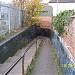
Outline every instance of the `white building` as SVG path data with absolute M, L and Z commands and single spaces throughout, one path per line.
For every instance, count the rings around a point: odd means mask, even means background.
M 49 3 L 49 5 L 53 7 L 53 16 L 57 16 L 55 15 L 61 12 L 59 11 L 70 10 L 75 10 L 75 0 L 50 0 Z
M 9 22 L 8 13 L 8 9 L 9 8 L 2 6 L 6 4 L 0 2 L 0 34 L 4 34 L 4 33 L 9 31 Z
M 0 2 L 0 35 L 4 34 L 8 32 L 10 32 L 10 30 L 17 29 L 21 26 L 21 10 L 20 9 L 9 5 L 4 3 Z

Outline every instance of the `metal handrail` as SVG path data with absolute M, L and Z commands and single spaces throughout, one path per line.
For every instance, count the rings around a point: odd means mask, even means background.
M 23 59 L 22 62 L 22 75 L 24 75 L 24 57 L 26 53 L 35 42 L 36 42 L 36 46 L 37 46 L 37 38 L 25 51 L 23 55 L 21 56 L 9 67 L 2 75 L 7 75 L 17 64 L 21 59 Z M 36 48 L 37 48 L 38 47 L 36 47 Z

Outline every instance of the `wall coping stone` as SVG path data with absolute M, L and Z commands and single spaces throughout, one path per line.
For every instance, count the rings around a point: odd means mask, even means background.
M 0 46 L 11 40 L 13 38 L 21 33 L 27 29 L 23 29 L 23 30 L 13 35 L 12 35 L 8 38 L 3 40 L 0 44 Z

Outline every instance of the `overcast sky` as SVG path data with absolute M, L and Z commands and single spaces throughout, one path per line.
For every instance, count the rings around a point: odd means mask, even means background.
M 1 1 L 7 3 L 9 3 L 13 0 L 0 0 Z M 43 0 L 44 3 L 47 3 L 51 0 Z

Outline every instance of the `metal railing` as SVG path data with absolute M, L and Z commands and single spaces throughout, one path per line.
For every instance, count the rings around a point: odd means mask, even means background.
M 21 59 L 22 59 L 22 75 L 25 75 L 24 70 L 24 61 L 25 55 L 30 48 L 35 42 L 36 44 L 36 51 L 37 49 L 37 40 L 39 39 L 34 40 L 34 41 L 25 51 L 22 55 L 23 56 L 20 56 L 9 68 L 1 75 L 6 75 L 18 64 Z

